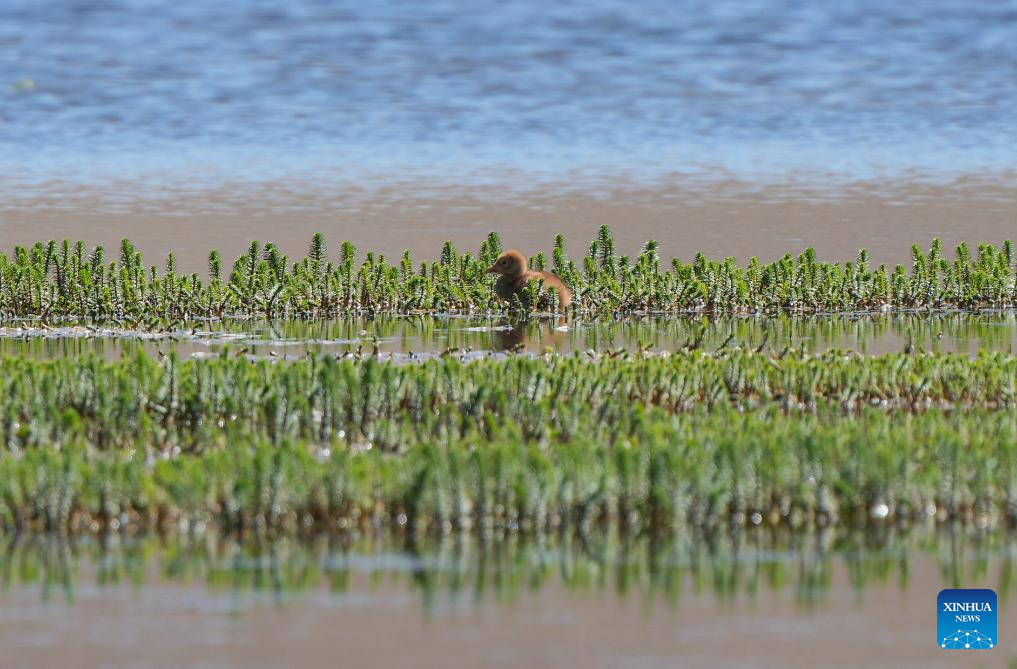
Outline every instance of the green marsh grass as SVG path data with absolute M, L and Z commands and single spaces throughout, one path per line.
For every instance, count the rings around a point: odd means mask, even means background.
M 499 304 L 492 293 L 493 278 L 484 272 L 503 248 L 498 235 L 492 232 L 476 254 L 461 252 L 447 241 L 436 261 L 415 262 L 407 252 L 395 262 L 369 251 L 361 261 L 350 242 L 342 243 L 337 254 L 330 253 L 320 233 L 313 236 L 307 256 L 292 263 L 274 244 L 255 241 L 228 269 L 218 251 L 210 251 L 205 275 L 181 273 L 171 252 L 161 268 L 147 264 L 131 242 L 124 239 L 116 257 L 110 258 L 102 247 L 87 249 L 83 241 L 43 242 L 0 254 L 0 318 L 68 318 L 154 327 L 195 318 L 247 317 L 316 319 L 354 313 L 471 313 L 512 309 L 513 305 Z M 871 267 L 866 250 L 860 251 L 855 262 L 821 263 L 811 249 L 767 263 L 753 259 L 743 268 L 732 259 L 712 260 L 699 253 L 686 261 L 661 259 L 659 244 L 650 240 L 635 258 L 616 254 L 612 233 L 604 226 L 581 259 L 570 259 L 559 236 L 548 260 L 541 252 L 531 259 L 534 267 L 544 267 L 559 274 L 576 296 L 571 312 L 589 314 L 693 313 L 816 313 L 926 309 L 1002 309 L 1017 306 L 1017 274 L 1010 240 L 1000 248 L 981 244 L 976 251 L 961 243 L 950 258 L 937 240 L 928 251 L 913 247 L 911 266 Z M 545 295 L 536 308 L 548 310 L 555 302 Z
M 637 531 L 765 525 L 796 528 L 939 519 L 995 526 L 1017 522 L 1017 357 L 1000 353 L 969 356 L 900 354 L 866 357 L 839 351 L 807 356 L 791 350 L 771 355 L 731 347 L 712 354 L 695 350 L 670 355 L 520 356 L 460 363 L 453 357 L 406 365 L 317 354 L 295 362 L 252 361 L 227 354 L 211 359 L 131 357 L 109 363 L 95 358 L 44 361 L 0 360 L 0 512 L 3 528 L 66 532 L 118 526 L 211 523 L 226 530 L 339 528 L 371 524 L 442 533 L 459 529 L 588 532 L 606 522 Z

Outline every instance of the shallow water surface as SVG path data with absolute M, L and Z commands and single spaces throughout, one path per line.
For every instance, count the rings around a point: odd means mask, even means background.
M 943 587 L 992 587 L 998 592 L 1000 620 L 1007 620 L 1017 609 L 1013 580 L 1017 556 L 1013 536 L 925 528 L 903 535 L 886 528 L 863 533 L 788 535 L 754 532 L 651 540 L 591 536 L 532 544 L 518 538 L 482 542 L 467 538 L 422 543 L 332 536 L 307 542 L 288 540 L 240 542 L 202 535 L 193 538 L 85 540 L 71 543 L 48 537 L 5 541 L 0 562 L 0 641 L 8 667 L 287 667 L 299 656 L 301 666 L 334 666 L 337 658 L 354 666 L 448 666 L 451 657 L 458 666 L 610 667 L 824 666 L 955 667 L 960 658 L 935 646 L 935 600 Z M 983 666 L 1004 667 L 1017 659 L 1017 643 L 1002 637 L 998 650 L 975 657 Z
M 605 352 L 619 350 L 675 351 L 690 347 L 713 350 L 732 345 L 779 352 L 786 347 L 814 352 L 842 349 L 868 354 L 900 352 L 910 346 L 917 352 L 954 352 L 975 355 L 979 350 L 1012 352 L 1017 344 L 1017 314 L 1011 312 L 951 313 L 859 314 L 798 317 L 647 317 L 588 321 L 546 317 L 515 319 L 503 316 L 447 316 L 363 317 L 321 322 L 236 320 L 186 323 L 150 330 L 57 323 L 45 326 L 32 321 L 10 321 L 0 327 L 0 356 L 60 357 L 92 353 L 112 358 L 141 349 L 153 354 L 175 351 L 182 356 L 209 356 L 228 351 L 239 354 L 282 359 L 305 356 L 308 351 L 377 356 L 410 362 L 442 355 L 454 355 L 467 358 L 511 352 L 542 353 Z
M 320 0 L 242 2 L 83 0 L 7 0 L 0 8 L 0 149 L 0 174 L 20 180 L 90 180 L 145 176 L 161 181 L 203 182 L 291 175 L 446 174 L 483 182 L 486 168 L 498 167 L 540 174 L 656 174 L 709 170 L 759 176 L 798 170 L 868 175 L 914 171 L 954 172 L 1013 167 L 1017 155 L 1017 129 L 1011 115 L 1017 104 L 1017 4 L 1009 1 L 915 0 L 893 3 L 865 0 L 837 4 L 730 0 L 626 2 L 408 2 L 336 3 Z

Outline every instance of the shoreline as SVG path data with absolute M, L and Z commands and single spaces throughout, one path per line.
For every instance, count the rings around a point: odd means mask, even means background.
M 676 256 L 688 263 L 699 250 L 714 258 L 735 257 L 740 263 L 755 255 L 765 262 L 813 246 L 820 261 L 852 261 L 860 248 L 869 248 L 873 264 L 909 263 L 911 243 L 927 247 L 937 236 L 948 250 L 962 242 L 998 244 L 1017 233 L 1017 178 L 1005 173 L 935 183 L 914 179 L 833 184 L 794 182 L 766 184 L 730 179 L 712 180 L 676 179 L 668 183 L 644 185 L 622 181 L 610 188 L 497 183 L 488 185 L 447 183 L 437 179 L 358 185 L 284 180 L 155 190 L 138 183 L 119 181 L 103 186 L 54 183 L 25 192 L 0 192 L 0 242 L 5 250 L 46 239 L 79 239 L 115 250 L 124 236 L 130 238 L 150 263 L 159 265 L 172 250 L 182 271 L 204 271 L 209 249 L 216 248 L 230 261 L 245 251 L 250 240 L 273 241 L 290 257 L 303 256 L 313 232 L 322 232 L 332 252 L 344 239 L 356 244 L 361 256 L 369 250 L 394 260 L 407 248 L 416 260 L 437 258 L 444 240 L 451 239 L 458 248 L 475 251 L 489 232 L 497 230 L 506 246 L 549 253 L 556 233 L 564 234 L 570 256 L 581 257 L 601 225 L 609 225 L 617 238 L 619 253 L 634 255 L 649 238 L 658 240 L 664 261 Z

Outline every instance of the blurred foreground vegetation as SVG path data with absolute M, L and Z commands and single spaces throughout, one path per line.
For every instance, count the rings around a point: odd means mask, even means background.
M 914 522 L 928 518 L 994 528 L 1017 522 L 1017 356 L 999 353 L 977 356 L 896 354 L 868 357 L 836 351 L 814 356 L 787 350 L 775 355 L 731 346 L 716 352 L 685 351 L 670 355 L 626 354 L 491 358 L 463 364 L 451 356 L 412 365 L 318 354 L 293 362 L 248 359 L 226 353 L 212 359 L 157 359 L 143 354 L 110 362 L 92 358 L 43 361 L 6 358 L 0 367 L 0 527 L 64 533 L 118 528 L 210 523 L 227 531 L 405 527 L 413 533 L 444 533 L 463 529 L 587 533 L 599 526 L 617 526 L 633 532 L 762 525 L 796 528 Z

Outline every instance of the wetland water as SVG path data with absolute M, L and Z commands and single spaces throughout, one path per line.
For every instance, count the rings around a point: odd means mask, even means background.
M 1017 564 L 1017 546 L 1012 535 L 924 527 L 902 535 L 888 528 L 842 533 L 830 531 L 798 536 L 753 532 L 654 541 L 597 536 L 530 543 L 518 537 L 482 541 L 466 538 L 411 544 L 401 540 L 339 537 L 312 540 L 234 541 L 201 534 L 195 537 L 87 539 L 69 543 L 48 536 L 4 540 L 0 557 L 0 640 L 6 661 L 17 667 L 279 667 L 300 656 L 300 666 L 407 666 L 443 667 L 454 657 L 457 666 L 604 667 L 709 667 L 721 665 L 767 667 L 957 667 L 957 657 L 935 646 L 935 598 L 944 587 L 991 587 L 998 592 L 1001 621 L 1017 607 L 1013 581 Z M 965 666 L 1006 667 L 1017 661 L 1017 643 L 1001 637 L 1000 647 Z
M 112 183 L 137 178 L 164 185 L 305 176 L 364 181 L 374 175 L 444 175 L 454 182 L 484 183 L 498 169 L 556 178 L 572 175 L 594 185 L 624 173 L 646 180 L 668 174 L 722 173 L 766 178 L 791 172 L 868 178 L 890 174 L 1011 171 L 1017 159 L 1016 90 L 1012 77 L 1017 59 L 1017 6 L 1012 2 L 956 0 L 856 1 L 834 6 L 762 1 L 653 0 L 635 5 L 617 0 L 553 4 L 536 1 L 465 3 L 447 0 L 425 4 L 396 0 L 357 4 L 312 0 L 242 2 L 77 0 L 7 0 L 0 9 L 0 88 L 0 174 L 22 184 L 59 181 Z
M 473 357 L 510 351 L 566 353 L 592 351 L 628 350 L 673 351 L 697 342 L 706 350 L 735 345 L 779 351 L 785 347 L 820 352 L 837 348 L 871 354 L 902 352 L 910 344 L 918 351 L 976 354 L 980 350 L 1011 352 L 1017 345 L 1017 313 L 1003 311 L 978 313 L 948 312 L 943 313 L 857 314 L 801 317 L 647 317 L 588 321 L 546 318 L 514 319 L 496 316 L 418 316 L 339 319 L 325 322 L 234 320 L 174 324 L 163 329 L 141 330 L 56 323 L 45 326 L 33 321 L 9 321 L 0 327 L 0 356 L 59 357 L 92 353 L 112 358 L 141 349 L 151 353 L 176 351 L 183 356 L 214 355 L 227 349 L 255 356 L 300 357 L 309 351 L 379 355 L 405 361 L 451 353 Z

